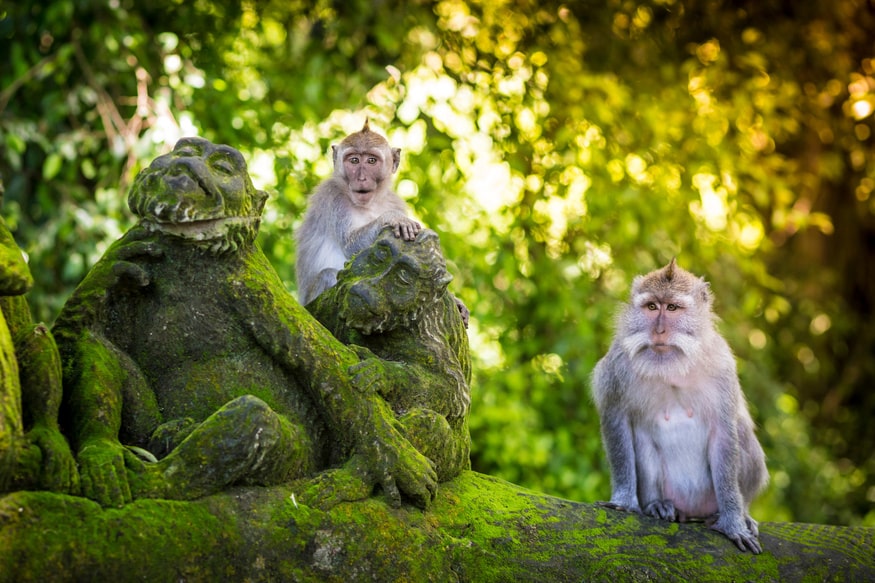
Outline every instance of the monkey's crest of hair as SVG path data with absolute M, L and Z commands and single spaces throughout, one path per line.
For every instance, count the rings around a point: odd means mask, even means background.
M 341 148 L 346 146 L 355 145 L 361 148 L 378 147 L 389 147 L 387 139 L 378 133 L 371 130 L 369 124 L 369 118 L 366 118 L 364 125 L 360 131 L 352 133 L 345 137 L 340 143 Z
M 702 278 L 698 277 L 677 265 L 676 258 L 672 258 L 669 264 L 644 276 L 634 277 L 631 294 L 633 298 L 646 290 L 657 297 L 667 297 L 681 295 L 695 296 L 697 301 L 701 301 L 710 308 L 713 298 L 709 284 Z

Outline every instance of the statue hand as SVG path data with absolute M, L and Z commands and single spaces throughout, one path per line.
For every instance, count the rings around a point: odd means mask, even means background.
M 42 466 L 40 481 L 40 486 L 48 490 L 75 494 L 79 493 L 79 476 L 75 460 L 67 442 L 58 429 L 36 424 L 27 434 L 27 439 L 41 450 Z
M 159 244 L 149 238 L 151 234 L 142 227 L 134 227 L 125 234 L 122 239 L 110 248 L 100 263 L 93 268 L 94 277 L 100 277 L 102 281 L 101 286 L 107 289 L 115 288 L 134 289 L 147 286 L 150 282 L 150 277 L 141 261 L 158 259 L 164 254 Z
M 369 497 L 374 486 L 360 456 L 354 455 L 343 467 L 326 470 L 318 474 L 314 477 L 301 483 L 301 489 L 297 500 L 303 504 L 326 511 L 343 502 L 362 500 Z
M 401 493 L 405 494 L 416 506 L 426 509 L 436 494 L 438 483 L 437 475 L 431 461 L 414 448 L 394 427 L 388 425 L 381 428 L 375 427 L 375 434 L 361 436 L 358 451 L 363 456 L 365 465 L 373 483 L 380 484 L 388 497 L 391 505 L 399 507 L 401 503 Z
M 125 448 L 116 440 L 104 438 L 98 438 L 87 442 L 81 447 L 78 455 L 81 489 L 83 495 L 98 502 L 103 506 L 115 506 L 120 507 L 132 500 L 131 493 L 125 469 Z
M 387 386 L 387 373 L 385 363 L 366 348 L 354 345 L 350 345 L 362 361 L 349 367 L 348 372 L 351 378 L 351 383 L 354 388 L 360 392 L 365 393 L 377 393 L 385 397 L 391 392 Z

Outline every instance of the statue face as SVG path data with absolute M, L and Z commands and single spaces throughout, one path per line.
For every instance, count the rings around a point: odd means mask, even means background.
M 256 229 L 267 195 L 255 189 L 248 174 L 245 161 L 239 151 L 226 145 L 217 145 L 201 138 L 184 138 L 179 140 L 171 152 L 157 158 L 137 176 L 129 196 L 129 204 L 132 211 L 153 228 L 189 239 L 206 240 L 224 237 L 229 227 L 248 223 Z
M 398 327 L 408 327 L 425 310 L 438 301 L 452 278 L 446 270 L 445 263 L 441 254 L 437 235 L 432 232 L 421 232 L 415 241 L 407 242 L 395 238 L 389 229 L 380 234 L 375 244 L 358 254 L 347 267 L 338 274 L 338 285 L 347 292 L 341 311 L 341 316 L 349 326 L 367 334 L 389 331 Z

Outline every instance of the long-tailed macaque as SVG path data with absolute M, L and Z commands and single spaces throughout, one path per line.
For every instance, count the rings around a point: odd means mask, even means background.
M 757 523 L 749 514 L 749 505 L 768 480 L 763 451 L 754 433 L 754 425 L 738 380 L 734 357 L 728 345 L 716 329 L 712 305 L 713 298 L 708 283 L 677 266 L 674 259 L 667 266 L 633 280 L 630 300 L 619 315 L 615 337 L 607 354 L 599 361 L 592 375 L 592 392 L 600 417 L 603 442 L 611 470 L 612 494 L 608 507 L 638 512 L 669 521 L 705 520 L 711 528 L 723 533 L 741 549 L 761 553 Z
M 407 205 L 392 189 L 391 176 L 397 170 L 400 160 L 400 148 L 392 148 L 384 137 L 370 130 L 367 119 L 361 131 L 349 135 L 338 145 L 333 145 L 334 176 L 322 182 L 310 199 L 305 217 L 297 232 L 297 254 L 296 273 L 300 303 L 306 305 L 323 291 L 335 285 L 337 273 L 351 256 L 373 243 L 382 228 L 393 227 L 396 236 L 412 242 L 423 227 L 409 216 Z

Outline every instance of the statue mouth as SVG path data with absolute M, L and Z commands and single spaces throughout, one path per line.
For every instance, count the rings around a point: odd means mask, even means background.
M 151 232 L 159 232 L 193 241 L 208 241 L 227 238 L 231 230 L 236 227 L 254 227 L 261 217 L 222 217 L 224 218 L 167 222 L 157 221 L 153 219 L 142 219 L 141 224 Z

